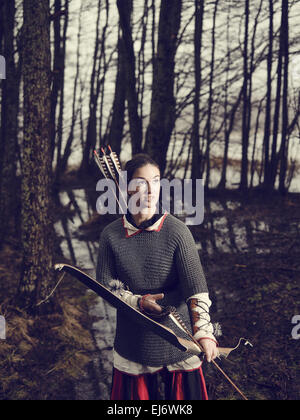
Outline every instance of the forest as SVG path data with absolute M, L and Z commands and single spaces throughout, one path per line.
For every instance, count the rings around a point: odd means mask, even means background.
M 202 225 L 191 227 L 214 301 L 213 317 L 223 325 L 223 344 L 230 346 L 245 336 L 254 347 L 240 351 L 220 364 L 252 399 L 299 400 L 299 345 L 291 333 L 299 302 L 300 192 L 300 2 L 294 0 L 0 0 L 0 315 L 6 324 L 0 328 L 0 400 L 41 399 L 107 399 L 110 385 L 114 311 L 68 275 L 63 279 L 53 268 L 57 262 L 71 263 L 94 275 L 100 232 L 115 217 L 98 215 L 96 209 L 96 183 L 102 176 L 94 162 L 94 152 L 109 145 L 123 164 L 134 154 L 147 153 L 158 163 L 163 178 L 202 180 L 205 191 L 205 216 Z M 211 366 L 207 366 L 208 389 L 212 400 L 240 398 Z

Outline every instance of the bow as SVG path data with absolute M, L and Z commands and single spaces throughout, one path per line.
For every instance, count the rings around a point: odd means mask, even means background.
M 181 319 L 175 308 L 171 307 L 164 308 L 165 310 L 164 316 L 169 316 L 177 326 L 187 334 L 187 338 L 178 337 L 172 329 L 163 325 L 148 315 L 132 307 L 119 297 L 117 293 L 112 291 L 98 282 L 79 268 L 66 264 L 56 264 L 54 269 L 68 273 L 77 279 L 90 289 L 96 293 L 117 309 L 121 311 L 133 322 L 137 322 L 145 328 L 149 329 L 182 351 L 188 353 L 199 356 L 204 352 L 202 346 L 193 337 Z M 248 340 L 241 338 L 237 346 L 233 348 L 226 348 L 220 347 L 218 348 L 220 356 L 227 358 L 231 352 L 237 349 L 240 345 L 242 341 L 245 341 L 245 345 L 250 344 Z M 222 374 L 234 388 L 242 397 L 245 401 L 247 398 L 243 393 L 220 367 L 213 359 L 212 363 Z

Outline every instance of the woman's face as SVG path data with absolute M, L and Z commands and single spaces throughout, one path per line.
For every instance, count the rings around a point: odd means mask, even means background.
M 160 170 L 156 166 L 149 164 L 137 169 L 134 173 L 132 178 L 129 184 L 128 191 L 129 195 L 136 194 L 138 198 L 137 205 L 142 209 L 155 209 L 159 199 L 160 191 Z

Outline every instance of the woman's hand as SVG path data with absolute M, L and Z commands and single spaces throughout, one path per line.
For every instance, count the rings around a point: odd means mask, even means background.
M 155 314 L 159 314 L 163 311 L 160 305 L 155 302 L 159 300 L 163 299 L 164 295 L 162 292 L 161 294 L 157 294 L 153 295 L 150 294 L 140 299 L 139 304 L 140 308 L 145 312 L 151 314 L 151 313 Z
M 200 339 L 199 342 L 203 349 L 207 360 L 209 363 L 213 360 L 219 356 L 219 352 L 217 346 L 217 345 L 213 340 L 206 338 L 202 338 L 204 339 Z

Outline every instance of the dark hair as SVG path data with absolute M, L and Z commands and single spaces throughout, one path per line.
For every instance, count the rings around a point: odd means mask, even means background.
M 135 171 L 140 168 L 147 165 L 148 164 L 150 164 L 160 169 L 158 163 L 153 160 L 149 155 L 142 153 L 133 156 L 132 159 L 127 162 L 125 166 L 125 171 L 127 171 L 127 182 L 129 183 L 131 180 Z

